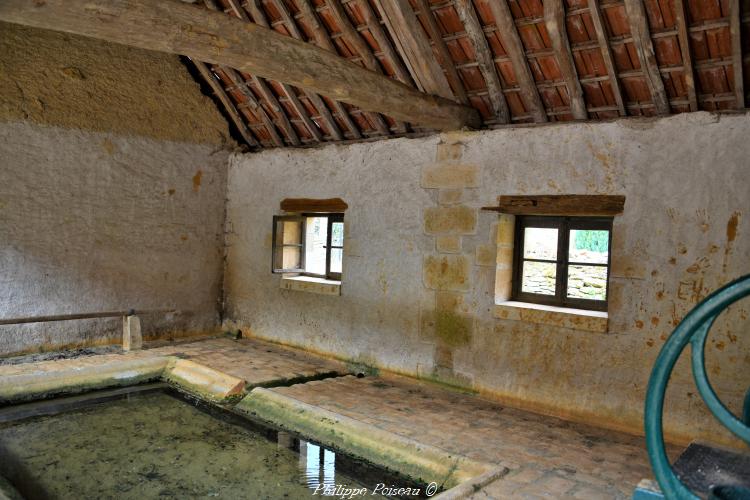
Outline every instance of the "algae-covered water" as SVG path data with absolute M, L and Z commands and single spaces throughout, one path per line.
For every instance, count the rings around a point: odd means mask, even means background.
M 0 424 L 0 474 L 9 479 L 24 497 L 60 499 L 111 498 L 206 498 L 247 499 L 306 498 L 322 496 L 323 487 L 366 488 L 371 491 L 379 483 L 393 484 L 394 479 L 306 441 L 295 439 L 291 435 L 242 423 L 242 418 L 213 415 L 172 395 L 160 391 L 135 394 L 62 413 Z

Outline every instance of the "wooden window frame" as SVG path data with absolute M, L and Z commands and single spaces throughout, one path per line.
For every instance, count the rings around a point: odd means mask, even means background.
M 305 265 L 305 217 L 301 215 L 277 215 L 273 216 L 272 237 L 272 247 L 271 272 L 275 274 L 284 273 L 298 273 L 303 272 Z M 275 259 L 277 248 L 277 224 L 284 221 L 294 221 L 300 223 L 300 243 L 288 244 L 281 243 L 279 246 L 283 249 L 283 247 L 296 247 L 300 248 L 300 268 L 294 268 L 284 269 L 275 267 Z
M 332 228 L 334 223 L 344 223 L 344 213 L 336 212 L 325 213 L 315 212 L 307 212 L 305 213 L 290 215 L 277 215 L 273 217 L 272 248 L 272 273 L 276 274 L 285 273 L 292 273 L 302 276 L 312 277 L 337 281 L 341 281 L 342 272 L 331 272 L 331 248 L 341 248 L 343 253 L 343 246 L 331 246 Z M 325 246 L 326 252 L 326 270 L 325 274 L 314 273 L 305 271 L 306 261 L 306 234 L 307 218 L 311 217 L 327 218 L 327 237 Z M 276 230 L 278 222 L 291 220 L 300 222 L 300 237 L 301 243 L 297 244 L 281 244 L 280 247 L 289 246 L 299 247 L 301 250 L 300 263 L 301 269 L 279 269 L 274 266 L 274 257 L 277 247 L 277 232 Z
M 328 215 L 328 220 L 326 250 L 326 273 L 327 279 L 341 281 L 341 272 L 331 272 L 331 249 L 341 249 L 342 253 L 342 268 L 343 266 L 343 237 L 341 246 L 332 246 L 332 229 L 334 223 L 344 223 L 344 213 L 332 213 Z
M 606 311 L 610 294 L 610 283 L 612 228 L 613 219 L 609 217 L 578 217 L 534 216 L 518 215 L 516 219 L 515 228 L 512 291 L 512 300 L 561 307 Z M 607 230 L 609 234 L 608 243 L 608 259 L 606 264 L 600 264 L 576 262 L 570 262 L 568 254 L 570 230 Z M 607 273 L 605 289 L 606 299 L 602 301 L 567 297 L 568 269 L 570 265 L 578 265 L 602 267 L 606 267 Z M 554 262 L 556 267 L 555 296 L 522 292 L 523 261 Z M 524 232 L 526 227 L 551 228 L 558 229 L 557 254 L 557 260 L 523 258 Z

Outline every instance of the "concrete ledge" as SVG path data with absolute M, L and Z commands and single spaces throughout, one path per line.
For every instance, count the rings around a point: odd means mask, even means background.
M 0 404 L 5 404 L 40 399 L 62 394 L 78 393 L 90 390 L 119 386 L 126 386 L 160 379 L 170 360 L 166 356 L 136 359 L 125 359 L 89 366 L 82 366 L 73 362 L 69 363 L 60 362 L 59 369 L 3 376 L 0 380 Z
M 226 402 L 238 398 L 244 393 L 245 381 L 189 360 L 179 359 L 171 362 L 164 372 L 162 379 L 186 391 L 197 395 L 205 399 L 216 402 Z
M 419 443 L 413 440 L 303 402 L 267 389 L 257 388 L 237 404 L 236 409 L 265 421 L 298 433 L 323 444 L 376 464 L 398 471 L 414 479 L 427 483 L 434 482 L 449 488 L 487 473 L 492 467 L 440 449 Z

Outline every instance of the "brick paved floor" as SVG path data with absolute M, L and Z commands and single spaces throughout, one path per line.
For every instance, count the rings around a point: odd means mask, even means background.
M 452 391 L 427 383 L 394 376 L 358 378 L 347 376 L 272 390 L 313 405 L 366 422 L 391 432 L 480 461 L 506 466 L 511 470 L 505 477 L 490 484 L 474 495 L 475 499 L 509 498 L 629 498 L 638 480 L 651 475 L 643 439 L 510 408 L 470 395 Z
M 639 479 L 651 476 L 643 439 L 514 409 L 470 395 L 404 377 L 384 376 L 360 378 L 345 376 L 274 388 L 277 392 L 299 400 L 370 424 L 391 432 L 477 460 L 507 467 L 510 471 L 505 477 L 490 484 L 474 495 L 474 499 L 511 498 L 535 499 L 540 498 L 629 498 Z M 301 351 L 252 339 L 231 340 L 223 337 L 198 341 L 165 343 L 138 352 L 82 356 L 72 359 L 0 365 L 0 376 L 93 365 L 130 357 L 179 355 L 245 380 L 251 385 L 270 385 L 302 377 L 313 377 L 332 372 L 346 373 L 346 365 Z
M 297 379 L 306 379 L 328 375 L 349 373 L 344 363 L 309 354 L 303 351 L 253 339 L 232 340 L 228 339 L 210 339 L 204 341 L 158 347 L 140 352 L 168 355 L 179 354 L 184 357 L 244 380 L 251 387 L 255 386 L 276 385 Z

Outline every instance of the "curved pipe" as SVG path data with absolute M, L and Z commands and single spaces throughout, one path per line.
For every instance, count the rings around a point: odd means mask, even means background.
M 705 347 L 710 329 L 717 316 L 712 316 L 695 333 L 691 342 L 691 355 L 693 375 L 698 390 L 707 406 L 717 420 L 739 438 L 750 444 L 750 429 L 739 419 L 732 414 L 720 400 L 716 394 L 708 378 L 705 367 Z
M 681 353 L 696 334 L 703 336 L 701 342 L 692 345 L 699 347 L 701 359 L 698 367 L 703 367 L 702 360 L 705 338 L 715 318 L 728 306 L 744 297 L 750 295 L 750 274 L 733 281 L 712 293 L 687 314 L 666 341 L 657 358 L 648 383 L 644 415 L 647 449 L 655 476 L 666 498 L 673 499 L 695 499 L 699 498 L 682 483 L 672 469 L 666 453 L 663 435 L 663 412 L 665 395 L 670 375 Z M 709 393 L 714 395 L 704 371 L 702 379 L 706 382 Z

